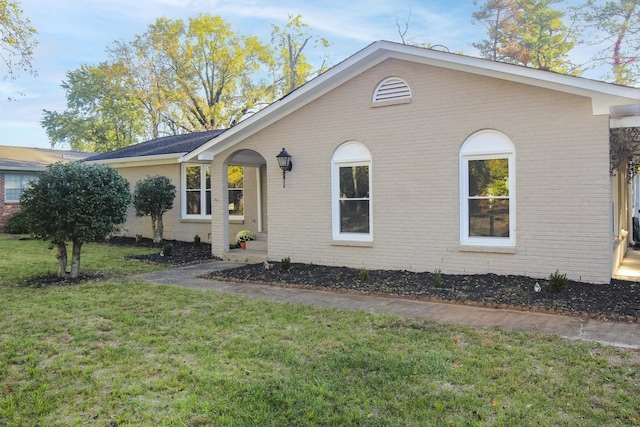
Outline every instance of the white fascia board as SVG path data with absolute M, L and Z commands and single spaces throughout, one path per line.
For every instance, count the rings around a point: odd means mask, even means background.
M 530 68 L 472 57 L 433 50 L 425 49 L 421 51 L 413 51 L 410 46 L 390 44 L 390 57 L 484 76 L 496 78 L 591 98 L 593 115 L 609 114 L 609 109 L 613 106 L 634 103 L 640 103 L 640 89 L 547 71 Z
M 149 166 L 172 164 L 178 164 L 178 159 L 186 153 L 172 153 L 172 154 L 132 157 L 124 158 L 108 159 L 92 161 L 87 161 L 87 163 L 106 164 L 116 167 L 126 167 Z
M 636 127 L 640 127 L 640 116 L 627 116 L 629 117 L 614 118 L 610 119 L 610 128 L 617 128 Z

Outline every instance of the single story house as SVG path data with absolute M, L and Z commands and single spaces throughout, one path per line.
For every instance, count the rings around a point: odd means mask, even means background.
M 374 269 L 438 270 L 447 274 L 511 274 L 545 278 L 557 270 L 571 279 L 594 283 L 608 283 L 630 243 L 633 214 L 637 209 L 634 157 L 640 143 L 640 89 L 379 40 L 234 127 L 220 133 L 200 134 L 206 139 L 161 163 L 162 156 L 102 159 L 118 167 L 131 182 L 150 174 L 168 174 L 178 185 L 180 202 L 165 229 L 170 239 L 191 240 L 196 232 L 211 243 L 213 254 L 230 258 L 234 233 L 239 227 L 262 233 L 265 257 L 275 262 L 287 257 L 296 262 Z M 232 166 L 242 168 L 244 179 L 238 192 L 229 178 Z M 126 226 L 131 234 L 151 227 L 132 216 Z M 290 155 L 290 164 L 278 165 L 284 154 Z
M 0 187 L 2 194 L 0 201 L 0 229 L 4 228 L 7 221 L 12 215 L 20 209 L 19 200 L 29 181 L 37 177 L 37 173 L 45 170 L 48 165 L 58 162 L 64 162 L 82 160 L 93 154 L 74 151 L 12 146 L 0 146 Z

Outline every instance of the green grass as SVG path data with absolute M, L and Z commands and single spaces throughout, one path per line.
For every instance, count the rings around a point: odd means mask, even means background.
M 477 330 L 374 314 L 260 301 L 210 292 L 119 279 L 75 285 L 39 288 L 15 286 L 14 281 L 30 269 L 20 265 L 20 273 L 0 286 L 0 426 L 163 426 L 251 425 L 256 426 L 311 425 L 394 426 L 398 425 L 611 426 L 640 424 L 640 353 L 593 344 L 569 342 L 552 336 L 509 332 L 499 329 Z M 144 265 L 122 260 L 121 248 L 99 246 L 83 255 L 83 267 L 119 272 L 136 271 Z M 56 267 L 52 253 L 45 249 L 35 257 L 34 242 L 0 240 L 0 251 L 10 248 L 14 263 L 33 264 L 34 275 Z M 40 265 L 44 256 L 53 258 L 53 267 Z
M 15 283 L 20 280 L 31 277 L 52 274 L 56 274 L 58 267 L 58 262 L 55 249 L 50 249 L 47 242 L 36 240 L 30 240 L 25 236 L 10 235 L 0 233 L 0 284 Z M 150 265 L 135 261 L 124 261 L 123 257 L 131 255 L 150 253 L 154 249 L 142 248 L 121 247 L 112 245 L 89 243 L 82 246 L 80 272 L 102 272 L 108 275 L 118 275 L 140 273 L 161 269 L 166 267 Z M 71 262 L 71 247 L 69 243 L 68 254 Z

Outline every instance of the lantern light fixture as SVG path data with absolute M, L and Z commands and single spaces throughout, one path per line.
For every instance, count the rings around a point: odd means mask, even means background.
M 286 172 L 292 170 L 292 166 L 291 157 L 284 148 L 282 150 L 276 157 L 278 161 L 279 166 L 282 170 L 283 176 L 283 189 L 285 186 L 285 180 Z

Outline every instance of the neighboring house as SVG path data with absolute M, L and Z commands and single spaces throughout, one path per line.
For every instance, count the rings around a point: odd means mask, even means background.
M 88 158 L 87 162 L 108 164 L 118 169 L 129 182 L 133 194 L 137 182 L 149 176 L 160 175 L 168 177 L 175 186 L 177 191 L 174 207 L 163 215 L 164 240 L 193 241 L 197 234 L 203 242 L 210 242 L 211 232 L 211 158 L 196 158 L 184 163 L 179 162 L 180 158 L 221 134 L 223 130 L 214 130 L 159 138 Z M 226 213 L 229 217 L 231 233 L 236 233 L 244 227 L 245 221 L 254 222 L 255 212 L 243 210 L 243 179 L 255 179 L 255 172 L 239 167 L 229 169 L 225 174 L 232 182 L 225 181 L 225 186 L 229 186 L 230 211 Z M 129 209 L 127 222 L 122 226 L 119 234 L 130 237 L 138 235 L 153 239 L 150 216 L 137 217 L 132 205 Z
M 0 201 L 0 229 L 4 228 L 7 220 L 20 209 L 19 201 L 23 191 L 31 180 L 37 177 L 38 172 L 45 170 L 48 165 L 58 162 L 65 162 L 81 160 L 93 154 L 73 151 L 46 149 L 9 146 L 0 146 L 0 189 L 2 189 L 2 197 Z
M 371 45 L 234 127 L 205 141 L 164 165 L 146 167 L 142 157 L 117 165 L 127 177 L 141 178 L 150 173 L 169 173 L 180 186 L 180 212 L 169 236 L 190 241 L 196 229 L 190 227 L 193 220 L 208 231 L 213 253 L 230 259 L 235 225 L 268 235 L 264 256 L 275 262 L 287 257 L 296 262 L 374 269 L 400 269 L 458 274 L 511 274 L 545 278 L 557 270 L 572 279 L 607 284 L 629 245 L 633 212 L 637 212 L 637 201 L 628 179 L 628 165 L 639 145 L 640 90 L 586 79 L 411 46 L 381 41 Z M 244 217 L 232 216 L 228 167 L 244 167 Z M 211 184 L 190 184 L 190 165 L 200 166 L 202 175 L 211 171 Z M 189 217 L 190 190 L 199 194 L 194 200 L 212 200 L 201 207 L 199 217 Z M 282 173 L 276 157 L 284 148 L 292 157 L 293 169 Z

